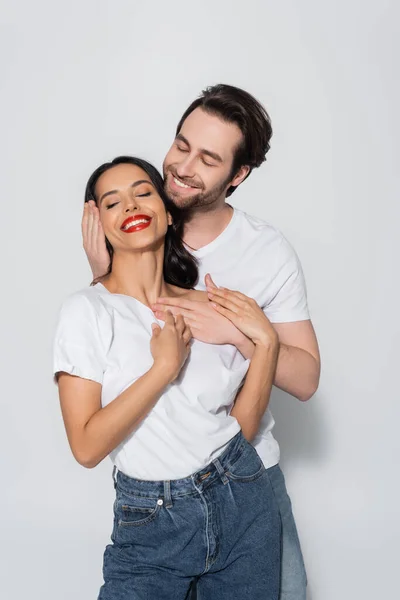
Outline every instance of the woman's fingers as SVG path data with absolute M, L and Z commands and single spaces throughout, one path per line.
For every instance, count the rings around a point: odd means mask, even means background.
M 175 326 L 178 333 L 182 336 L 185 328 L 185 324 L 183 316 L 180 314 L 178 314 L 175 318 Z
M 182 338 L 185 344 L 187 345 L 190 341 L 192 338 L 192 333 L 190 327 L 187 325 L 186 325 L 183 333 Z
M 164 314 L 164 321 L 166 325 L 175 326 L 175 322 L 174 318 L 172 314 L 168 309 Z

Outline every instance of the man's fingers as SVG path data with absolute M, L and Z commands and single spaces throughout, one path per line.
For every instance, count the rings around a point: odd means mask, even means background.
M 216 288 L 218 287 L 213 280 L 210 274 L 211 273 L 207 273 L 204 278 L 205 284 L 207 288 L 209 287 Z
M 152 309 L 155 314 L 161 314 L 165 313 L 166 310 L 169 310 L 175 317 L 179 314 L 186 318 L 190 318 L 195 319 L 195 316 L 193 311 L 185 310 L 186 309 L 181 309 L 178 307 L 168 307 L 161 304 L 154 304 L 153 306 L 152 304 Z
M 88 213 L 87 234 L 87 240 L 90 246 L 92 245 L 93 237 L 94 218 L 93 213 L 93 209 L 90 205 L 88 208 Z
M 182 308 L 188 310 L 194 310 L 197 306 L 198 303 L 194 301 L 181 298 L 177 297 L 161 297 L 157 299 L 157 305 L 165 305 L 163 306 Z
M 221 314 L 228 319 L 229 319 L 235 326 L 238 321 L 238 315 L 234 312 L 220 305 L 213 302 L 211 302 L 211 304 L 216 311 Z
M 92 234 L 92 245 L 93 247 L 97 247 L 98 240 L 99 234 L 99 225 L 100 221 L 99 214 L 97 207 L 92 207 L 92 215 L 93 221 Z
M 231 311 L 237 314 L 243 307 L 226 296 L 221 296 L 214 293 L 209 292 L 208 295 L 210 301 Z
M 89 210 L 88 203 L 86 202 L 84 206 L 83 215 L 81 225 L 82 234 L 83 238 L 84 245 L 86 245 L 87 241 L 88 234 L 88 230 Z

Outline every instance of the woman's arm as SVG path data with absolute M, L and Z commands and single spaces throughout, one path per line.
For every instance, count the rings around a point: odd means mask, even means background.
M 261 420 L 268 406 L 276 369 L 279 347 L 278 342 L 263 346 L 256 344 L 251 360 L 248 372 L 246 376 L 245 382 L 236 399 L 231 415 L 235 417 L 240 425 L 244 436 L 250 443 L 255 437 L 259 429 Z
M 58 375 L 59 392 L 62 412 L 68 438 L 74 457 L 83 466 L 93 468 L 121 443 L 135 429 L 154 406 L 163 391 L 177 376 L 189 353 L 190 329 L 185 325 L 182 317 L 175 319 L 169 313 L 162 331 L 158 326 L 154 326 L 151 342 L 151 348 L 154 361 L 153 366 L 106 407 L 101 408 L 101 385 L 93 381 L 73 376 L 63 372 Z
M 212 288 L 209 294 L 213 307 L 220 313 L 232 321 L 241 332 L 251 340 L 254 345 L 249 368 L 244 384 L 237 397 L 231 413 L 238 421 L 247 440 L 251 442 L 258 432 L 261 419 L 267 408 L 275 375 L 279 351 L 279 338 L 271 324 L 255 301 L 240 293 L 220 288 Z

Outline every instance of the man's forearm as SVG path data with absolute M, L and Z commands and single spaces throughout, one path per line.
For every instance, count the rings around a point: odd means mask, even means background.
M 320 367 L 319 363 L 310 353 L 303 349 L 280 343 L 279 354 L 274 383 L 275 386 L 292 395 L 301 401 L 305 401 L 311 398 L 318 388 L 320 372 Z
M 308 400 L 314 394 L 318 387 L 320 371 L 320 366 L 318 361 L 307 351 L 296 347 L 280 343 L 278 360 L 274 382 L 275 386 L 292 395 L 302 401 Z M 237 344 L 237 348 L 246 359 L 250 359 L 254 351 L 254 343 L 244 335 Z

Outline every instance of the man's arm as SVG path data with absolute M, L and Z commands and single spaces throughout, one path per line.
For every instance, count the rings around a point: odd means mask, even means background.
M 271 323 L 278 335 L 280 344 L 277 366 L 274 381 L 275 386 L 290 394 L 301 401 L 307 401 L 312 397 L 318 388 L 320 373 L 320 358 L 317 340 L 311 320 L 285 323 Z M 241 341 L 241 346 L 236 345 L 245 358 L 251 358 L 254 348 L 253 342 L 249 338 Z
M 279 388 L 295 397 L 301 401 L 307 401 L 312 397 L 318 388 L 320 373 L 320 356 L 317 340 L 311 320 L 286 323 L 272 323 L 273 327 L 278 334 L 280 345 L 278 360 L 274 383 Z

